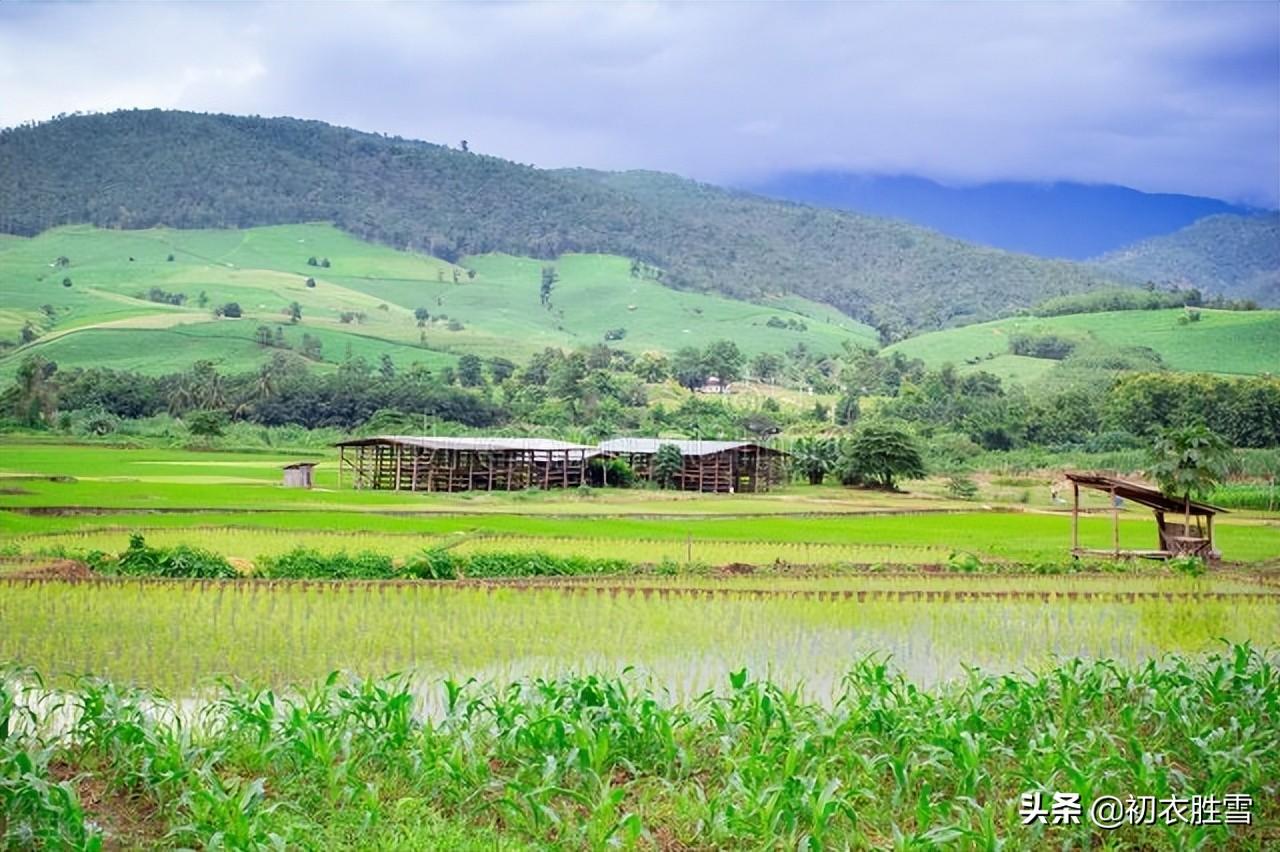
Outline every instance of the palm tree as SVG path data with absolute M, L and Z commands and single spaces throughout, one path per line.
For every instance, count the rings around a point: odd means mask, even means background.
M 1207 496 L 1228 473 L 1233 461 L 1233 451 L 1224 439 L 1203 425 L 1196 425 L 1167 430 L 1157 437 L 1152 449 L 1152 473 L 1163 492 L 1172 497 L 1180 497 L 1184 503 L 1184 529 L 1189 535 L 1190 517 L 1190 501 L 1192 496 Z

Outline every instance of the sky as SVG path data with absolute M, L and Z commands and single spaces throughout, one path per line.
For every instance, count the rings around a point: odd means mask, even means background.
M 1078 2 L 581 4 L 127 3 L 39 4 L 0 2 L 0 127 L 49 118 L 59 113 L 152 107 L 310 118 L 365 130 L 451 144 L 466 138 L 473 150 L 543 167 L 654 168 L 716 183 L 746 183 L 782 172 L 821 170 L 918 175 L 956 186 L 998 180 L 1111 182 L 1149 191 L 1188 193 L 1274 207 L 1280 203 L 1280 1 L 1241 3 Z

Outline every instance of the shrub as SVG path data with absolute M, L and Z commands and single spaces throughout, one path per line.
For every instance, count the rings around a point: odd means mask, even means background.
M 396 573 L 391 557 L 367 551 L 351 555 L 341 552 L 327 554 L 305 548 L 297 548 L 279 556 L 263 558 L 260 562 L 261 575 L 275 579 L 389 579 L 395 577 Z
M 977 496 L 978 492 L 978 486 L 973 480 L 967 477 L 958 475 L 954 475 L 949 478 L 946 488 L 948 494 L 953 497 L 960 499 L 969 500 Z
M 1182 555 L 1168 560 L 1167 567 L 1173 572 L 1186 576 L 1197 577 L 1203 575 L 1206 570 L 1206 565 L 1204 560 L 1198 557 L 1190 555 Z
M 98 551 L 91 553 L 86 560 L 96 570 L 102 573 L 124 576 L 149 576 L 171 578 L 213 579 L 233 578 L 239 575 L 222 555 L 181 544 L 171 548 L 154 548 L 146 546 L 143 534 L 131 534 L 129 547 L 117 557 L 113 558 Z
M 947 569 L 952 572 L 975 573 L 983 570 L 983 564 L 979 558 L 973 554 L 965 552 L 954 552 L 949 555 L 947 563 Z

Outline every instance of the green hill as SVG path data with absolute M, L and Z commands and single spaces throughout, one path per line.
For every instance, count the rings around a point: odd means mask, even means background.
M 1201 309 L 1197 322 L 1181 322 L 1188 315 L 1182 310 L 1127 311 L 1046 317 L 1020 317 L 925 334 L 895 344 L 885 351 L 923 360 L 933 368 L 949 362 L 967 371 L 984 370 L 1025 385 L 1046 379 L 1055 368 L 1066 369 L 1087 358 L 1091 367 L 1104 369 L 1107 362 L 1121 363 L 1126 348 L 1146 348 L 1155 353 L 1165 368 L 1182 371 L 1203 371 L 1230 374 L 1280 373 L 1280 311 L 1224 311 Z M 1033 338 L 1052 335 L 1073 343 L 1076 357 L 1063 360 L 1012 354 L 1009 341 L 1018 332 Z
M 547 346 L 570 348 L 603 342 L 607 331 L 623 335 L 610 344 L 623 349 L 668 351 L 721 338 L 734 339 L 744 352 L 783 351 L 802 343 L 814 351 L 837 352 L 847 340 L 874 346 L 875 332 L 826 306 L 792 296 L 757 305 L 714 295 L 674 290 L 633 272 L 629 259 L 603 255 L 564 255 L 554 264 L 558 277 L 546 308 L 539 297 L 544 261 L 500 254 L 460 258 L 458 264 L 361 241 L 326 224 L 247 229 L 110 231 L 84 226 L 59 227 L 32 239 L 6 241 L 0 254 L 0 340 L 12 345 L 0 354 L 0 371 L 9 373 L 25 354 L 36 351 L 64 366 L 107 366 L 153 373 L 171 372 L 203 358 L 230 369 L 247 369 L 272 353 L 255 339 L 262 324 L 279 331 L 289 348 L 301 352 L 304 333 L 319 342 L 318 365 L 340 363 L 348 349 L 375 362 L 385 353 L 399 366 L 452 364 L 462 352 L 520 360 Z M 236 301 L 244 313 L 240 319 L 213 318 L 213 307 Z M 295 300 L 302 308 L 301 323 L 291 324 L 287 311 Z M 40 334 L 34 342 L 18 346 L 24 325 Z M 420 326 L 414 314 L 424 308 L 430 318 Z
M 679 289 L 717 292 L 751 302 L 792 295 L 829 304 L 895 338 L 913 330 L 937 328 L 996 317 L 1050 298 L 1107 283 L 1107 275 L 1087 267 L 979 247 L 904 223 L 769 200 L 660 174 L 541 170 L 482 155 L 288 118 L 263 119 L 152 110 L 74 116 L 0 133 L 0 231 L 31 236 L 57 225 L 86 223 L 108 228 L 240 228 L 329 220 L 350 234 L 450 261 L 491 252 L 542 259 L 580 252 L 637 259 L 661 271 L 661 283 Z
M 1219 215 L 1207 217 L 1169 235 L 1142 241 L 1098 258 L 1096 264 L 1108 273 L 1138 281 L 1191 286 L 1230 297 L 1255 299 L 1261 304 L 1280 307 L 1280 212 L 1256 216 Z

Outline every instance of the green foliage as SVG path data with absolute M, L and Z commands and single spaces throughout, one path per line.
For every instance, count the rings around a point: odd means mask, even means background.
M 1032 309 L 1034 315 L 1044 317 L 1116 311 L 1145 310 L 1160 310 L 1202 304 L 1202 294 L 1196 289 L 1174 289 L 1170 291 L 1138 288 L 1109 288 L 1088 292 L 1056 297 L 1043 302 Z
M 946 489 L 949 496 L 964 500 L 971 500 L 978 495 L 978 486 L 971 478 L 959 475 L 954 475 L 948 478 Z
M 845 445 L 839 463 L 842 482 L 847 485 L 870 485 L 893 490 L 897 480 L 924 478 L 926 471 L 919 450 L 911 436 L 902 430 L 889 426 L 870 424 L 859 429 Z
M 836 469 L 840 456 L 840 449 L 837 441 L 830 438 L 805 436 L 797 439 L 790 449 L 793 469 L 805 476 L 810 484 L 818 485 L 822 483 L 826 475 Z
M 651 478 L 662 488 L 673 487 L 683 468 L 684 462 L 683 455 L 677 446 L 672 444 L 662 444 L 657 449 L 652 462 Z
M 1169 559 L 1166 564 L 1171 571 L 1185 576 L 1196 577 L 1203 575 L 1206 571 L 1207 567 L 1204 560 L 1192 555 L 1183 555 Z
M 185 418 L 189 430 L 192 435 L 203 437 L 214 437 L 223 435 L 228 421 L 226 413 L 219 410 L 197 410 L 189 413 Z
M 947 569 L 952 572 L 969 573 L 974 573 L 981 572 L 984 567 L 982 561 L 978 557 L 971 553 L 965 552 L 952 552 L 948 558 L 947 563 Z
M 285 579 L 368 580 L 393 578 L 397 573 L 389 556 L 370 552 L 363 552 L 351 555 L 344 552 L 322 553 L 306 548 L 297 548 L 279 556 L 263 558 L 258 567 L 258 572 L 261 576 L 274 579 Z
M 1009 336 L 1009 350 L 1012 354 L 1030 357 L 1060 360 L 1067 358 L 1076 349 L 1077 341 L 1059 334 L 1045 333 L 1036 334 L 1019 332 Z
M 1187 500 L 1194 496 L 1207 496 L 1228 473 L 1232 463 L 1231 447 L 1218 435 L 1201 425 L 1166 430 L 1153 443 L 1150 472 L 1167 495 Z
M 147 546 L 143 535 L 136 533 L 131 535 L 128 548 L 115 557 L 99 552 L 91 555 L 88 561 L 96 571 L 109 575 L 198 579 L 224 579 L 238 577 L 237 572 L 222 555 L 185 545 L 168 548 L 156 548 Z

